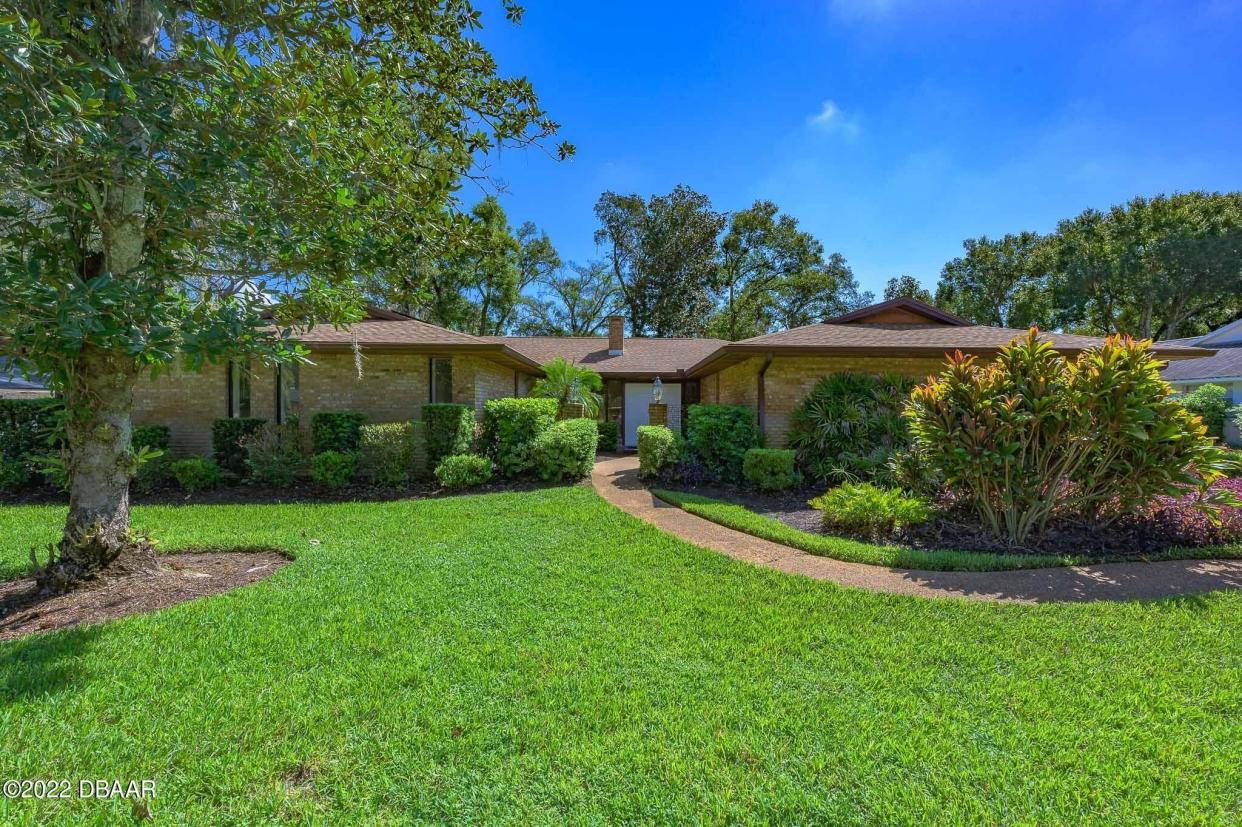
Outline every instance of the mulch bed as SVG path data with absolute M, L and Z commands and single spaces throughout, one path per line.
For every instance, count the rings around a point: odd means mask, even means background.
M 958 550 L 1005 554 L 1049 554 L 1082 557 L 1101 562 L 1135 560 L 1168 551 L 1173 548 L 1197 545 L 1192 538 L 1179 537 L 1169 531 L 1169 526 L 1137 518 L 1120 520 L 1103 529 L 1070 523 L 1051 526 L 1039 542 L 1017 547 L 1005 544 L 973 522 L 971 515 L 950 510 L 925 525 L 893 538 L 853 537 L 868 542 L 880 542 L 927 550 Z M 776 519 L 794 528 L 814 534 L 838 536 L 822 528 L 822 513 L 806 504 L 808 500 L 822 493 L 821 489 L 805 489 L 774 494 L 768 494 L 740 487 L 711 484 L 682 489 L 698 494 L 743 506 L 759 514 Z
M 95 623 L 158 610 L 179 603 L 227 591 L 268 577 L 291 561 L 287 555 L 274 550 L 188 552 L 158 556 L 158 571 L 100 576 L 65 594 L 57 595 L 41 594 L 32 577 L 0 583 L 0 641 L 90 623 Z

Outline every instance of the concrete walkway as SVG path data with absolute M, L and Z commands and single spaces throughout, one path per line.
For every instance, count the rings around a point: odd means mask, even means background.
M 897 569 L 841 561 L 812 554 L 730 529 L 686 512 L 655 498 L 638 479 L 638 461 L 635 454 L 601 458 L 594 467 L 591 484 L 602 497 L 622 510 L 688 542 L 751 563 L 790 573 L 874 591 L 930 597 L 954 597 L 1005 602 L 1030 603 L 1063 601 L 1138 600 L 1204 593 L 1224 589 L 1242 589 L 1242 560 L 1200 560 L 1122 563 L 998 572 L 941 572 Z

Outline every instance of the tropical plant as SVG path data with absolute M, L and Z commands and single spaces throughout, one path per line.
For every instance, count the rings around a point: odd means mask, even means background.
M 1157 495 L 1177 493 L 1187 487 L 1203 490 L 1223 474 L 1229 463 L 1204 426 L 1173 397 L 1171 389 L 1159 376 L 1160 363 L 1148 354 L 1149 343 L 1115 336 L 1069 363 L 1033 330 L 1002 349 L 994 362 L 982 365 L 973 357 L 955 353 L 942 373 L 914 390 L 906 413 L 921 457 L 958 497 L 970 504 L 988 530 L 1016 545 L 1043 533 L 1054 513 L 1060 511 L 1102 524 L 1146 507 Z
M 931 517 L 931 507 L 925 499 L 907 494 L 898 489 L 881 488 L 868 483 L 845 483 L 810 501 L 811 506 L 823 512 L 823 527 L 829 531 L 839 531 L 873 540 L 889 540 L 907 527 L 923 524 Z
M 915 381 L 896 375 L 876 375 L 846 372 L 831 374 L 820 379 L 792 414 L 787 445 L 798 453 L 798 463 L 820 482 L 835 482 L 869 480 L 890 481 L 889 462 L 891 456 L 909 443 L 908 426 L 901 414 Z
M 536 381 L 531 391 L 531 396 L 555 399 L 558 405 L 558 415 L 562 418 L 587 417 L 593 419 L 598 415 L 602 399 L 603 382 L 599 374 L 592 369 L 575 364 L 562 357 L 557 357 L 543 366 L 544 377 Z

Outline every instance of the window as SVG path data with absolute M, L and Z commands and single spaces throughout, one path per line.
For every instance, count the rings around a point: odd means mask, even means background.
M 282 424 L 289 422 L 291 418 L 296 417 L 300 398 L 300 365 L 296 363 L 278 365 L 277 372 L 277 421 Z
M 227 404 L 229 418 L 245 418 L 251 416 L 250 393 L 250 371 L 249 362 L 229 362 L 228 369 Z
M 448 358 L 431 358 L 430 363 L 430 402 L 435 403 L 452 403 L 452 360 Z

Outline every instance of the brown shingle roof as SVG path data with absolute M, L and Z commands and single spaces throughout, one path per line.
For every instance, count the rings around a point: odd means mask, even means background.
M 1167 381 L 1202 381 L 1231 379 L 1235 380 L 1242 379 L 1242 345 L 1219 345 L 1215 356 L 1185 360 L 1172 363 L 1161 373 Z
M 531 337 L 483 337 L 490 340 L 505 343 L 514 350 L 541 364 L 545 364 L 559 356 L 591 368 L 606 378 L 643 378 L 675 376 L 708 356 L 727 342 L 717 339 L 665 338 L 625 338 L 624 353 L 619 356 L 609 356 L 607 337 L 569 337 L 535 336 Z
M 760 352 L 786 353 L 791 352 L 884 355 L 942 355 L 958 350 L 969 353 L 990 353 L 1026 334 L 1025 330 L 975 325 L 968 326 L 889 324 L 841 324 L 819 323 L 763 335 L 726 345 L 691 369 L 690 374 L 700 376 Z M 1102 344 L 1104 338 L 1069 334 L 1041 332 L 1041 339 L 1051 342 L 1058 350 L 1076 352 Z M 1189 359 L 1209 355 L 1208 350 L 1156 342 L 1151 351 L 1162 359 Z
M 436 325 L 413 319 L 388 320 L 372 318 L 356 324 L 337 328 L 330 325 L 316 325 L 308 329 L 295 331 L 292 336 L 312 350 L 332 350 L 350 348 L 355 341 L 364 348 L 404 349 L 417 352 L 474 353 L 528 373 L 538 373 L 539 363 L 518 352 L 496 337 L 479 337 L 453 331 Z

